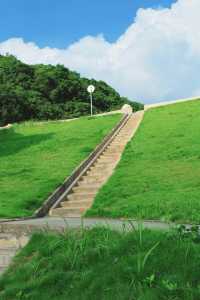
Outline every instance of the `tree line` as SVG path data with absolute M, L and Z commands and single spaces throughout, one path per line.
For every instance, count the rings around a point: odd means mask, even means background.
M 91 80 L 82 77 L 77 72 L 71 71 L 62 65 L 30 65 L 23 63 L 13 56 L 9 55 L 4 56 L 0 54 L 0 126 L 10 123 L 19 122 L 29 120 L 51 120 L 72 118 L 90 114 L 90 106 L 89 97 L 87 91 L 87 86 L 92 83 L 96 88 L 94 95 L 94 113 L 98 113 L 105 112 L 121 108 L 123 104 L 127 103 L 131 105 L 135 111 L 143 109 L 143 105 L 137 102 L 133 102 L 124 97 L 122 97 L 109 85 L 102 81 Z

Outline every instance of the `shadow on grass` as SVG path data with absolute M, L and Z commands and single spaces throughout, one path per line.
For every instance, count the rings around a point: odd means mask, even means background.
M 2 130 L 0 133 L 0 157 L 4 157 L 15 154 L 26 148 L 28 148 L 34 145 L 40 144 L 40 143 L 50 139 L 53 137 L 54 133 L 42 134 L 38 134 L 27 136 L 25 136 L 21 134 L 15 132 L 14 128 L 11 128 L 7 130 Z

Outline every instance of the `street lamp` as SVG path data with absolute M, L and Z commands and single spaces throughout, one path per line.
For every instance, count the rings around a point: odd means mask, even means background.
M 88 93 L 90 94 L 90 98 L 91 110 L 91 117 L 93 114 L 93 96 L 92 96 L 95 90 L 95 87 L 93 85 L 89 85 L 87 89 Z

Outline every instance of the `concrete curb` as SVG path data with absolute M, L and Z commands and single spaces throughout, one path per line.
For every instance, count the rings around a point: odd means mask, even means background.
M 123 219 L 97 218 L 69 218 L 49 217 L 41 218 L 23 221 L 17 221 L 1 223 L 0 226 L 0 232 L 3 233 L 25 234 L 30 235 L 36 231 L 47 230 L 60 231 L 60 232 L 71 229 L 92 228 L 99 226 L 104 226 L 116 230 L 121 231 L 125 230 L 136 229 L 140 226 L 145 229 L 156 230 L 162 230 L 167 231 L 178 227 L 182 225 L 189 229 L 194 226 L 200 227 L 200 225 L 190 224 L 179 224 L 170 222 L 166 222 L 150 220 Z
M 40 125 L 50 123 L 69 122 L 77 120 L 83 117 L 81 117 L 77 118 L 68 119 L 54 120 L 41 121 L 33 120 L 29 120 L 35 123 L 35 125 Z M 122 111 L 120 110 L 115 110 L 117 111 L 113 111 L 97 114 L 92 116 L 94 117 L 98 117 L 110 115 L 122 113 Z M 0 130 L 8 129 L 12 127 L 15 123 L 11 124 L 8 124 L 2 127 L 0 127 Z M 87 116 L 82 116 L 85 117 L 90 117 L 89 115 Z M 27 122 L 29 121 L 25 121 L 23 122 Z
M 175 104 L 191 101 L 200 100 L 200 96 L 198 97 L 196 97 L 181 99 L 171 101 L 156 103 L 152 104 L 148 104 L 144 106 L 144 110 L 146 111 L 152 108 L 154 108 L 164 106 Z

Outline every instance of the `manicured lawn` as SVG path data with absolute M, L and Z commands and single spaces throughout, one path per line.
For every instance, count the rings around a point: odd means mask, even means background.
M 118 233 L 105 228 L 96 228 L 92 230 L 77 232 L 67 232 L 61 235 L 46 232 L 35 234 L 30 242 L 15 259 L 11 267 L 0 280 L 0 300 L 49 300 L 65 300 L 69 299 L 78 300 L 190 300 L 200 300 L 200 262 L 199 258 L 200 248 L 199 237 L 195 234 L 189 236 L 173 231 L 169 232 L 135 231 Z
M 0 131 L 0 217 L 12 217 L 29 216 L 38 208 L 51 192 L 63 182 L 80 163 L 84 159 L 89 155 L 89 154 L 102 139 L 114 126 L 120 120 L 121 114 L 109 116 L 92 118 L 84 118 L 69 122 L 54 122 L 38 123 L 30 122 L 15 126 L 8 130 Z
M 168 220 L 180 222 L 189 222 L 200 223 L 200 101 L 192 101 L 153 109 L 145 113 L 144 119 L 135 137 L 127 146 L 121 161 L 114 174 L 101 190 L 97 196 L 93 206 L 91 210 L 87 212 L 87 216 L 128 217 L 142 219 L 153 219 Z

